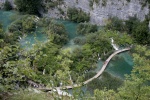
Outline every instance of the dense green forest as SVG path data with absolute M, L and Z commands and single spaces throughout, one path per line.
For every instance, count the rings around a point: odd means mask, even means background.
M 9 100 L 50 100 L 50 98 L 55 100 L 59 99 L 68 100 L 78 99 L 89 100 L 150 100 L 150 88 L 149 84 L 150 80 L 150 33 L 148 25 L 149 22 L 149 18 L 147 18 L 143 21 L 139 21 L 136 17 L 132 17 L 125 21 L 119 19 L 115 17 L 109 19 L 107 25 L 100 28 L 96 25 L 94 25 L 89 22 L 90 19 L 89 15 L 81 10 L 74 8 L 69 8 L 67 11 L 68 20 L 79 23 L 77 27 L 77 35 L 80 35 L 85 38 L 81 38 L 77 37 L 73 40 L 75 44 L 81 46 L 71 50 L 63 48 L 69 41 L 69 37 L 67 31 L 65 27 L 62 23 L 57 22 L 56 20 L 44 17 L 41 17 L 40 11 L 41 9 L 45 10 L 46 8 L 42 0 L 22 0 L 15 0 L 16 10 L 20 13 L 16 18 L 12 18 L 12 22 L 7 28 L 7 30 L 5 30 L 2 23 L 0 23 L 0 99 Z M 101 57 L 101 61 L 105 61 L 115 50 L 112 45 L 111 40 L 112 37 L 116 44 L 122 48 L 131 47 L 130 54 L 133 59 L 134 65 L 130 75 L 126 75 L 124 80 L 116 77 L 105 71 L 98 79 L 96 79 L 87 85 L 87 91 L 95 91 L 91 93 L 89 92 L 85 92 L 80 88 L 75 88 L 72 90 L 73 92 L 71 97 L 67 96 L 59 96 L 59 94 L 54 92 L 41 91 L 37 88 L 51 88 L 55 89 L 55 87 L 60 86 L 64 86 L 76 84 L 79 84 L 90 78 L 96 74 L 93 70 L 97 67 L 98 58 Z M 19 38 L 30 34 L 34 34 L 37 30 L 41 33 L 46 35 L 47 39 L 46 42 L 42 42 L 38 41 L 32 48 L 28 49 L 23 48 L 19 43 Z M 46 0 L 45 2 L 50 2 L 50 7 L 57 5 L 63 1 L 61 0 L 57 0 L 57 3 L 53 1 Z M 11 10 L 12 8 L 11 4 L 7 1 L 4 5 L 4 10 Z

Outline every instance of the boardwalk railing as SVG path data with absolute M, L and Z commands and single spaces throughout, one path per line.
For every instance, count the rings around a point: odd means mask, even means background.
M 110 55 L 104 63 L 101 69 L 96 75 L 89 79 L 85 81 L 81 84 L 76 84 L 68 86 L 57 87 L 51 88 L 39 88 L 40 90 L 44 90 L 49 91 L 53 89 L 61 89 L 62 90 L 67 89 L 71 89 L 77 87 L 81 87 L 79 86 L 85 85 L 97 78 L 103 73 L 111 59 L 116 55 L 119 53 L 127 51 L 131 50 L 129 49 L 131 48 L 126 48 L 124 49 L 118 50 L 114 52 L 114 53 Z

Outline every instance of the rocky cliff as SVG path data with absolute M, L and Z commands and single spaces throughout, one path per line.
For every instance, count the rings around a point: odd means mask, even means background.
M 109 17 L 113 17 L 115 16 L 119 18 L 120 19 L 127 20 L 129 16 L 134 16 L 136 15 L 138 19 L 143 20 L 145 19 L 145 15 L 148 15 L 149 13 L 149 5 L 147 4 L 143 6 L 143 4 L 141 4 L 145 1 L 139 0 L 107 0 L 99 0 L 99 2 L 98 3 L 94 2 L 93 3 L 91 7 L 90 0 L 64 0 L 64 4 L 59 5 L 58 9 L 59 8 L 60 8 L 64 10 L 66 13 L 66 9 L 69 7 L 75 7 L 81 9 L 86 12 L 90 14 L 91 20 L 91 22 L 96 24 L 103 25 L 104 25 Z M 46 14 L 46 16 L 58 18 L 63 16 L 59 14 L 59 10 L 55 9 L 49 9 L 48 14 Z M 91 0 L 93 1 L 95 0 Z
M 115 16 L 119 18 L 120 19 L 127 20 L 129 16 L 134 16 L 136 15 L 138 19 L 143 20 L 145 19 L 145 15 L 146 15 L 150 14 L 150 11 L 149 4 L 145 4 L 143 7 L 143 4 L 145 0 L 62 0 L 65 2 L 61 4 L 54 8 L 48 9 L 48 13 L 42 15 L 54 18 L 66 18 L 66 15 L 65 15 L 68 8 L 69 7 L 75 7 L 79 9 L 81 9 L 86 12 L 90 14 L 91 22 L 92 23 L 100 25 L 105 25 L 106 22 L 109 17 L 115 17 Z M 4 0 L 0 0 L 0 4 L 4 3 L 6 1 Z M 60 8 L 65 14 L 63 16 L 60 12 Z M 13 1 L 15 0 L 9 0 L 13 5 L 14 7 Z M 58 0 L 54 0 L 52 1 L 56 1 Z M 96 2 L 97 1 L 99 2 Z

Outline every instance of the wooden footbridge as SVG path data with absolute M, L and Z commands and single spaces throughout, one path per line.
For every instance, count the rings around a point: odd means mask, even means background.
M 40 90 L 49 91 L 54 90 L 52 89 L 60 90 L 71 89 L 77 87 L 79 87 L 87 84 L 97 78 L 103 73 L 111 59 L 116 55 L 119 53 L 127 51 L 131 50 L 129 49 L 131 48 L 126 48 L 124 49 L 118 50 L 116 51 L 108 57 L 108 58 L 104 63 L 101 69 L 96 75 L 89 79 L 80 84 L 76 84 L 72 85 L 59 87 L 47 88 L 39 88 Z

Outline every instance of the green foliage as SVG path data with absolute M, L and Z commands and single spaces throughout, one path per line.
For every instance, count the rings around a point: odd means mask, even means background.
M 19 52 L 19 48 L 15 45 L 11 45 L 7 46 L 4 46 L 0 51 L 0 82 L 1 80 L 0 87 L 1 85 L 0 90 L 2 92 L 7 91 L 19 88 L 17 87 L 16 87 L 18 82 L 22 81 L 23 82 L 24 82 L 23 78 L 24 76 L 20 73 L 18 68 L 21 67 L 17 64 L 21 61 L 17 60 L 19 59 L 19 56 L 16 54 Z M 22 64 L 23 66 L 23 63 Z
M 53 93 L 48 92 L 46 93 L 33 89 L 29 89 L 31 90 L 22 90 L 18 92 L 16 93 L 18 94 L 12 94 L 14 95 L 10 96 L 8 100 L 60 100 L 61 97 L 62 99 L 63 100 L 70 100 L 70 98 L 66 96 L 62 96 L 58 95 L 57 91 L 55 94 L 55 92 Z M 36 91 L 40 93 L 38 93 L 34 92 Z
M 130 17 L 129 20 L 125 21 L 126 25 L 125 23 L 125 28 L 129 35 L 130 34 L 131 34 L 135 41 L 136 42 L 140 44 L 144 44 L 142 45 L 148 44 L 149 46 L 150 41 L 149 36 L 150 38 L 150 31 L 149 33 L 148 22 L 150 21 L 146 20 L 142 22 L 141 22 L 135 17 Z
M 115 30 L 118 31 L 124 31 L 124 26 L 123 21 L 119 19 L 116 17 L 111 18 L 111 16 L 108 20 L 108 22 L 106 26 L 107 29 L 115 31 Z
M 44 4 L 45 8 L 45 9 L 54 8 L 61 4 L 63 4 L 63 0 L 54 0 L 56 1 L 52 0 L 44 0 L 45 6 Z
M 85 38 L 81 38 L 77 37 L 75 38 L 74 38 L 73 42 L 78 45 L 84 45 L 86 43 L 86 39 Z
M 96 4 L 99 4 L 99 0 L 94 0 Z
M 102 6 L 106 6 L 107 4 L 107 0 L 102 0 Z
M 127 77 L 125 82 L 124 86 L 119 89 L 119 94 L 120 94 L 122 98 L 131 99 L 137 99 L 142 100 L 140 99 L 145 99 L 145 100 L 149 98 L 150 94 L 149 95 L 150 89 L 149 83 L 150 79 L 150 73 L 149 75 L 150 70 L 149 65 L 150 67 L 150 62 L 148 58 L 150 57 L 150 51 L 147 47 L 143 46 L 139 46 L 139 45 L 135 47 L 135 51 L 137 52 L 133 53 L 134 60 L 133 58 L 135 64 L 134 67 L 134 68 L 130 76 Z
M 77 27 L 77 33 L 80 34 L 84 35 L 89 33 L 93 33 L 97 31 L 98 31 L 98 29 L 97 25 L 93 25 L 88 23 L 80 23 Z
M 0 22 L 0 48 L 2 44 L 1 44 L 3 40 L 1 39 L 4 39 L 4 35 L 3 28 L 2 24 Z
M 100 79 L 96 79 L 91 82 L 87 85 L 88 88 L 87 89 L 91 91 L 92 90 L 93 90 L 97 89 L 102 90 L 106 88 L 110 90 L 113 89 L 111 90 L 117 91 L 117 87 L 118 89 L 121 85 L 122 87 L 123 81 L 122 80 L 116 77 L 111 76 L 108 72 L 104 72 L 100 77 Z M 85 78 L 88 79 L 94 76 L 96 73 L 87 73 Z
M 136 18 L 136 16 L 132 17 L 129 17 L 129 20 L 125 21 L 120 20 L 117 18 L 111 18 L 111 19 L 106 26 L 106 29 L 119 31 L 122 32 L 128 32 L 126 33 L 131 34 L 131 38 L 132 36 L 137 44 L 138 43 L 144 45 L 149 45 L 150 41 L 150 34 L 148 26 L 149 20 L 146 19 L 145 21 L 141 22 Z
M 106 37 L 105 38 L 113 38 L 116 44 L 120 46 L 130 46 L 131 44 L 133 44 L 133 41 L 132 38 L 127 33 L 121 33 L 116 31 L 108 31 L 106 30 L 106 31 L 100 31 L 102 34 L 105 34 Z M 106 33 L 106 34 L 105 33 Z
M 4 4 L 4 10 L 8 11 L 11 10 L 12 10 L 12 6 L 10 2 L 7 0 L 6 0 Z
M 54 43 L 59 45 L 63 45 L 64 44 L 68 41 L 68 37 L 66 31 L 66 30 L 63 24 L 60 24 L 56 22 L 52 21 L 48 24 L 46 31 L 45 31 L 53 42 Z
M 145 6 L 150 4 L 150 0 L 144 0 L 140 1 L 140 2 L 142 6 L 142 7 L 146 7 Z
M 110 39 L 106 37 L 106 35 L 102 32 L 98 32 L 94 34 L 89 34 L 87 37 L 87 44 L 84 45 L 90 47 L 89 49 L 96 55 L 99 53 L 101 57 L 103 56 L 112 50 L 114 49 L 112 48 Z
M 21 32 L 23 34 L 28 33 L 34 31 L 35 31 L 36 25 L 36 21 L 34 21 L 38 18 L 36 16 L 28 15 L 24 15 L 24 16 L 17 20 L 12 23 L 11 22 L 11 26 L 10 24 L 8 28 L 9 32 L 15 33 L 13 32 Z
M 82 22 L 87 22 L 91 19 L 90 18 L 89 14 L 87 14 L 80 9 L 81 10 L 79 10 L 75 8 L 68 8 L 67 13 L 69 20 L 79 23 Z
M 133 27 L 141 22 L 136 18 L 138 17 L 135 16 L 133 17 L 129 17 L 129 19 L 125 21 L 125 30 L 126 30 L 128 34 L 132 34 L 132 32 L 134 28 Z
M 99 98 L 104 99 L 108 98 L 112 100 L 123 100 L 121 99 L 130 100 L 148 100 L 150 96 L 149 91 L 150 93 L 150 88 L 149 84 L 150 78 L 150 62 L 148 58 L 150 57 L 150 51 L 147 47 L 138 45 L 138 46 L 135 47 L 135 53 L 133 53 L 134 63 L 135 63 L 134 68 L 131 74 L 127 76 L 125 81 L 124 82 L 123 86 L 118 89 L 118 92 L 115 92 L 111 90 L 95 90 L 95 92 L 94 94 L 97 99 Z
M 71 58 L 73 61 L 73 65 L 72 63 L 71 70 L 72 70 L 76 72 L 77 72 L 82 75 L 83 73 L 84 72 L 91 69 L 95 68 L 96 64 L 96 57 L 93 57 L 93 53 L 91 49 L 90 51 L 90 46 L 88 45 L 83 45 L 85 46 L 81 49 L 78 48 L 73 51 Z
M 148 22 L 144 21 L 144 22 L 137 23 L 137 24 L 133 26 L 132 35 L 137 43 L 145 45 L 146 44 L 150 45 L 150 32 L 148 26 Z
M 58 46 L 50 42 L 49 42 L 47 43 L 46 43 L 44 47 L 40 50 L 40 52 L 35 55 L 37 55 L 34 60 L 33 62 L 33 66 L 35 70 L 36 69 L 41 72 L 43 72 L 44 68 L 45 70 L 45 74 L 47 74 L 54 75 L 57 70 L 59 66 L 57 62 L 57 58 L 56 55 L 58 52 L 58 48 L 59 50 Z
M 42 0 L 36 0 L 36 3 L 35 0 L 15 0 L 15 3 L 19 12 L 22 12 L 28 14 L 40 15 L 39 11 L 41 8 Z
M 94 96 L 95 100 L 120 100 L 117 93 L 116 94 L 113 90 L 109 90 L 105 89 L 101 90 L 96 89 L 94 92 Z
M 132 0 L 127 0 L 125 1 L 130 2 Z

